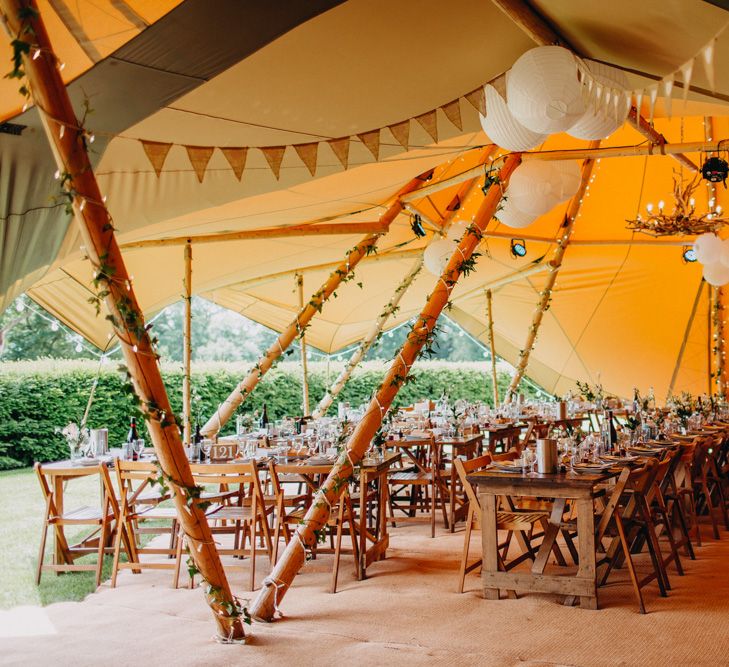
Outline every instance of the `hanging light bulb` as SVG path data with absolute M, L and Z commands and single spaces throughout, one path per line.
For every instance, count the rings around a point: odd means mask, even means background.
M 653 203 L 648 203 L 646 206 L 647 211 L 650 213 L 652 212 L 654 207 Z
M 58 322 L 54 321 L 51 324 L 51 330 L 55 332 L 56 332 L 59 330 L 59 326 Z
M 41 50 L 40 49 L 36 49 L 33 54 L 32 58 L 33 60 L 37 60 L 41 54 Z
M 25 304 L 21 301 L 18 301 L 16 304 L 16 311 L 19 312 L 23 312 L 25 308 Z
M 78 353 L 82 352 L 83 350 L 81 343 L 77 343 L 75 347 L 75 351 Z
M 660 211 L 662 211 L 665 205 L 665 202 L 662 200 L 661 199 L 658 203 L 659 212 Z

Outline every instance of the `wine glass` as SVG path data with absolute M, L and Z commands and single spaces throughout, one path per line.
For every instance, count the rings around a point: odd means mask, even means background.
M 134 449 L 137 454 L 139 459 L 141 459 L 145 448 L 145 440 L 140 438 L 134 441 Z
M 205 458 L 209 460 L 209 456 L 213 443 L 212 439 L 204 438 L 201 443 L 201 449 L 205 456 Z

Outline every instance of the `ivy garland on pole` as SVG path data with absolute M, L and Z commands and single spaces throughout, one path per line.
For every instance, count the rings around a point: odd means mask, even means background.
M 26 69 L 27 63 L 45 56 L 32 71 L 39 89 L 33 95 L 50 140 L 54 143 L 60 167 L 57 173 L 67 213 L 77 215 L 88 244 L 88 259 L 92 265 L 95 294 L 89 300 L 100 315 L 102 299 L 107 302 L 109 313 L 106 318 L 112 325 L 130 363 L 134 363 L 140 378 L 130 378 L 136 380 L 140 395 L 146 395 L 146 400 L 140 400 L 141 411 L 160 443 L 167 442 L 170 450 L 162 448 L 159 453 L 169 456 L 168 465 L 174 468 L 177 464 L 182 445 L 180 439 L 164 429 L 179 428 L 178 422 L 167 409 L 161 407 L 153 397 L 167 401 L 158 365 L 157 340 L 148 335 L 150 326 L 145 323 L 132 292 L 131 279 L 125 275 L 124 264 L 115 239 L 113 221 L 100 194 L 88 160 L 88 147 L 94 136 L 84 126 L 91 111 L 88 101 L 84 101 L 84 112 L 80 122 L 76 117 L 57 71 L 60 63 L 50 47 L 41 48 L 48 40 L 42 20 L 33 0 L 2 0 L 4 18 L 12 39 L 12 71 L 5 76 L 21 81 L 20 91 L 29 101 L 32 93 Z M 207 548 L 202 560 L 225 588 L 209 584 L 205 596 L 216 616 L 220 641 L 237 641 L 245 636 L 239 619 L 246 616 L 229 589 L 216 550 Z M 190 521 L 180 521 L 185 526 L 188 539 L 194 541 L 195 537 L 189 534 L 189 528 L 201 529 L 203 535 L 210 534 L 203 511 L 195 502 L 201 497 L 197 487 L 189 487 L 168 476 L 167 480 L 175 486 L 175 496 L 186 499 L 180 505 L 190 514 Z M 75 180 L 81 177 L 86 181 L 80 186 L 87 191 L 80 193 Z M 87 207 L 96 207 L 92 214 L 84 213 Z M 57 117 L 45 107 L 56 110 L 62 118 Z M 152 366 L 140 357 L 152 357 Z

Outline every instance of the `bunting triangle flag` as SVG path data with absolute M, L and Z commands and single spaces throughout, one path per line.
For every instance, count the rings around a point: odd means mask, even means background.
M 185 147 L 191 164 L 197 176 L 199 182 L 202 183 L 208 163 L 214 151 L 214 147 L 202 146 L 186 146 Z
M 280 176 L 280 168 L 285 152 L 286 146 L 271 146 L 267 147 L 261 147 L 260 149 L 269 165 L 276 179 L 278 180 Z
M 414 118 L 423 128 L 433 140 L 436 144 L 438 141 L 437 116 L 436 110 L 432 110 Z
M 348 158 L 350 142 L 350 137 L 342 137 L 344 138 L 334 139 L 327 142 L 337 158 L 340 162 L 345 170 L 348 168 Z
M 172 144 L 152 141 L 141 140 L 141 143 L 146 154 L 158 178 L 159 177 L 165 161 Z
M 409 146 L 410 119 L 404 121 L 388 127 L 394 137 L 405 150 L 408 150 Z
M 294 144 L 293 147 L 298 155 L 309 171 L 311 176 L 315 176 L 317 164 L 318 146 L 318 142 L 310 142 L 312 143 L 300 144 Z
M 464 96 L 467 101 L 482 115 L 486 115 L 485 91 L 483 85 L 475 90 L 469 93 Z
M 247 157 L 248 147 L 234 148 L 225 147 L 220 149 L 230 165 L 238 181 L 241 181 Z
M 357 134 L 358 137 L 371 153 L 376 161 L 379 160 L 380 138 L 380 130 L 379 129 L 361 134 Z
M 460 131 L 463 130 L 460 106 L 460 100 L 457 99 L 441 107 L 448 120 Z

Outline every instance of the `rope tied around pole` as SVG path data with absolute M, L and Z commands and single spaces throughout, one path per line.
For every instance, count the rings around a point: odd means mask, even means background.
M 274 610 L 274 618 L 276 618 L 277 613 L 279 618 L 283 618 L 284 614 L 279 607 L 278 602 L 279 590 L 286 587 L 286 583 L 279 579 L 275 579 L 271 574 L 263 580 L 262 585 L 264 587 L 274 586 L 274 592 L 273 602 Z

